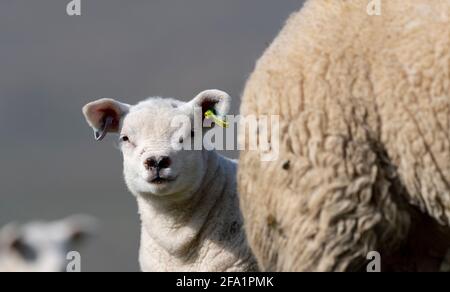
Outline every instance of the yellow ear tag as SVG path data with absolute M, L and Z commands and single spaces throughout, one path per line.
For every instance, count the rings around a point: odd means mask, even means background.
M 216 116 L 212 110 L 208 110 L 205 114 L 205 118 L 211 119 L 212 120 L 218 125 L 223 128 L 227 128 L 229 127 L 229 123 L 224 120 L 221 119 Z

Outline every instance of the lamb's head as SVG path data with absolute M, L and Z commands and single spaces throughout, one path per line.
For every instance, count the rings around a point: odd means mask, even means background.
M 229 95 L 222 91 L 216 90 L 208 90 L 199 94 L 191 101 L 186 103 L 174 99 L 152 98 L 133 106 L 110 99 L 101 99 L 88 104 L 82 109 L 89 125 L 94 129 L 97 140 L 101 140 L 108 132 L 119 134 L 119 141 L 124 160 L 124 173 L 126 182 L 131 192 L 136 195 L 164 197 L 170 196 L 175 199 L 179 197 L 185 198 L 197 190 L 204 177 L 207 167 L 208 151 L 202 146 L 203 134 L 211 128 L 212 121 L 204 115 L 208 112 L 220 116 L 226 115 L 229 109 L 230 99 Z
M 51 222 L 33 222 L 23 225 L 19 225 L 12 223 L 7 225 L 0 230 L 0 270 L 4 271 L 19 272 L 58 272 L 65 271 L 68 263 L 67 257 L 69 252 L 74 251 L 85 238 L 92 235 L 96 229 L 97 221 L 89 216 L 77 215 L 63 220 Z

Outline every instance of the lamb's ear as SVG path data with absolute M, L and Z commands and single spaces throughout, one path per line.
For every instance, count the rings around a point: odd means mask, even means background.
M 83 241 L 87 238 L 91 237 L 95 234 L 98 229 L 98 220 L 90 216 L 84 215 L 74 215 L 63 220 L 62 223 L 66 231 L 67 229 L 68 242 L 75 244 Z
M 226 92 L 218 90 L 206 90 L 197 95 L 189 104 L 194 108 L 201 108 L 202 112 L 202 117 L 204 120 L 206 112 L 211 111 L 217 117 L 223 119 L 228 113 L 230 108 L 231 98 Z
M 101 141 L 105 137 L 108 132 L 115 133 L 119 132 L 120 123 L 122 119 L 129 111 L 130 105 L 118 102 L 112 99 L 99 99 L 99 100 L 92 102 L 88 104 L 83 107 L 83 113 L 88 123 L 94 130 L 95 138 L 97 141 Z

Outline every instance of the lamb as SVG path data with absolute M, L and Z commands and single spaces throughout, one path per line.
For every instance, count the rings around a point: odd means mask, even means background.
M 107 133 L 118 133 L 120 147 L 124 160 L 124 175 L 127 186 L 137 199 L 141 221 L 141 243 L 139 259 L 142 271 L 207 271 L 211 272 L 226 271 L 253 271 L 257 269 L 256 262 L 248 246 L 242 224 L 236 180 L 237 164 L 213 151 L 209 151 L 202 147 L 198 150 L 190 150 L 189 146 L 202 137 L 203 130 L 208 131 L 211 120 L 205 113 L 213 113 L 217 117 L 223 117 L 228 111 L 231 96 L 219 90 L 208 90 L 201 93 L 190 102 L 186 103 L 170 98 L 153 97 L 133 106 L 110 99 L 101 99 L 88 104 L 82 109 L 89 125 L 95 130 L 97 140 L 103 139 Z
M 0 272 L 64 272 L 69 262 L 67 258 L 69 252 L 73 251 L 85 239 L 93 235 L 97 225 L 96 220 L 89 216 L 81 215 L 77 215 L 62 220 L 51 222 L 36 221 L 21 226 L 12 222 L 0 230 Z
M 242 115 L 280 115 L 280 158 L 274 162 L 261 162 L 256 151 L 244 151 L 241 156 L 238 180 L 243 215 L 249 243 L 263 271 L 361 271 L 367 268 L 367 255 L 372 251 L 380 252 L 382 271 L 438 271 L 450 243 L 450 2 L 435 0 L 399 0 L 381 1 L 381 15 L 370 16 L 369 0 L 344 1 L 308 0 L 300 12 L 294 14 L 274 42 L 259 61 L 245 88 L 241 110 Z

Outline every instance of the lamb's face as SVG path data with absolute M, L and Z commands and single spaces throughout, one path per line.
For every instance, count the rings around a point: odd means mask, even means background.
M 181 102 L 173 99 L 151 98 L 134 106 L 103 99 L 89 104 L 83 109 L 89 124 L 98 132 L 97 137 L 102 138 L 106 132 L 114 132 L 119 134 L 119 141 L 124 160 L 124 175 L 127 184 L 132 193 L 140 195 L 169 196 L 186 196 L 197 190 L 200 185 L 206 171 L 207 158 L 206 151 L 201 149 L 195 150 L 192 146 L 194 139 L 199 139 L 206 129 L 201 130 L 204 114 L 207 110 L 212 110 L 219 115 L 224 115 L 228 111 L 229 103 L 229 96 L 222 91 L 210 90 L 202 93 L 188 103 Z M 200 131 L 195 126 L 195 119 L 200 122 Z
M 23 272 L 56 272 L 65 271 L 68 263 L 67 258 L 68 252 L 73 251 L 81 240 L 94 231 L 96 223 L 94 219 L 84 216 L 75 216 L 64 220 L 53 222 L 35 222 L 27 224 L 23 226 L 9 225 L 0 230 L 0 270 Z
M 178 125 L 173 121 L 178 117 L 191 117 L 190 109 L 184 104 L 173 100 L 152 99 L 130 108 L 129 112 L 124 119 L 120 134 L 119 142 L 124 158 L 124 175 L 128 186 L 133 193 L 144 194 L 151 194 L 160 196 L 165 195 L 186 194 L 192 189 L 199 185 L 204 174 L 206 162 L 202 151 L 184 150 L 180 146 L 191 139 L 192 128 L 187 125 Z

